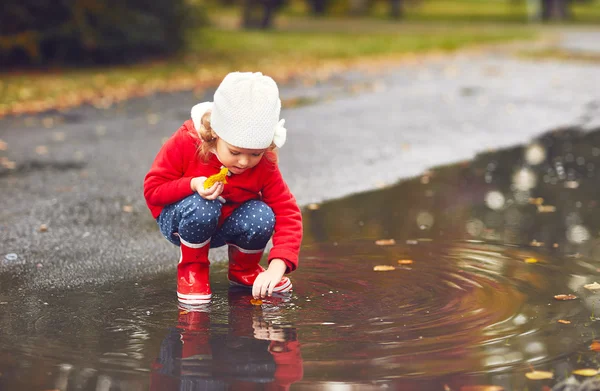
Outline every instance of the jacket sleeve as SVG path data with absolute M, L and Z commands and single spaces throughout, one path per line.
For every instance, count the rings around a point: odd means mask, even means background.
M 275 225 L 273 239 L 273 247 L 270 252 L 268 258 L 269 262 L 273 259 L 278 258 L 284 260 L 287 266 L 287 273 L 294 271 L 298 265 L 298 257 L 303 234 L 302 227 L 302 218 L 300 210 L 295 198 L 284 181 L 280 172 L 277 166 L 272 169 L 267 170 L 265 184 L 262 190 L 263 201 L 270 206 L 274 213 L 275 217 Z
M 190 185 L 192 177 L 188 177 L 184 176 L 186 167 L 185 160 L 185 143 L 191 141 L 185 139 L 184 131 L 181 129 L 171 136 L 161 148 L 144 180 L 144 195 L 148 204 L 159 206 L 164 206 L 178 201 L 194 193 Z

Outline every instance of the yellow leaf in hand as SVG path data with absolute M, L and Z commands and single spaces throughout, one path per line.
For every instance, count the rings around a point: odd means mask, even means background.
M 208 189 L 214 185 L 214 183 L 218 182 L 222 182 L 224 184 L 228 183 L 227 182 L 227 178 L 228 170 L 226 167 L 222 168 L 218 174 L 215 174 L 207 178 L 204 183 L 204 189 Z

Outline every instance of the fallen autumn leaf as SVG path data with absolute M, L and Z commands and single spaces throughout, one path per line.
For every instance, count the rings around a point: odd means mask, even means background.
M 553 374 L 552 372 L 544 371 L 539 371 L 535 370 L 533 371 L 525 374 L 526 377 L 531 380 L 538 380 L 551 379 L 553 378 Z
M 598 370 L 594 369 L 577 369 L 579 370 L 574 370 L 572 373 L 576 375 L 585 376 L 592 377 L 590 376 L 595 376 L 598 374 Z
M 379 239 L 381 240 L 376 240 L 375 243 L 377 245 L 384 246 L 389 245 L 393 245 L 396 243 L 395 240 L 396 239 Z
M 391 271 L 395 270 L 395 268 L 394 266 L 384 265 L 376 265 L 378 266 L 374 266 L 373 270 L 376 271 Z
M 577 299 L 577 296 L 576 296 L 572 294 L 558 294 L 560 295 L 556 295 L 553 297 L 557 300 L 563 300 L 561 301 L 568 300 L 572 300 Z
M 596 282 L 589 284 L 584 285 L 584 289 L 585 288 L 592 291 L 599 290 L 600 290 L 600 284 Z

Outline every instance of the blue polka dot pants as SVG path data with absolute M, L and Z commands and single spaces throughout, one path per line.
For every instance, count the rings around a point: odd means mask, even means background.
M 218 200 L 207 200 L 196 194 L 164 207 L 157 221 L 161 232 L 171 243 L 180 246 L 180 238 L 188 243 L 199 244 L 211 239 L 211 247 L 218 247 L 230 243 L 247 250 L 259 250 L 264 248 L 273 233 L 275 222 L 275 217 L 271 208 L 262 201 L 254 200 L 247 201 L 236 209 L 231 214 L 219 228 L 218 224 L 222 205 Z

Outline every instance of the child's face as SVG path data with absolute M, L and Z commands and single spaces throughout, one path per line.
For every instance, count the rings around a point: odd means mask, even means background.
M 220 138 L 217 139 L 216 148 L 217 154 L 222 164 L 226 167 L 234 174 L 240 174 L 249 169 L 257 165 L 260 161 L 267 149 L 248 149 L 235 147 L 229 144 Z

